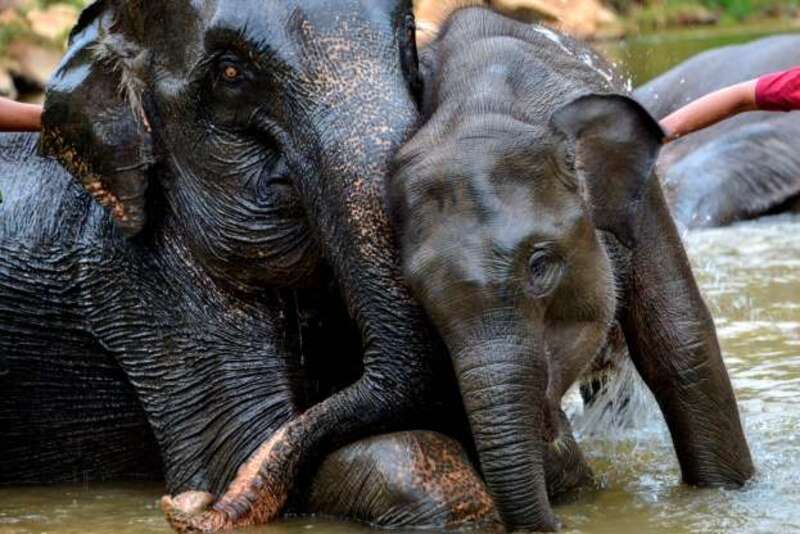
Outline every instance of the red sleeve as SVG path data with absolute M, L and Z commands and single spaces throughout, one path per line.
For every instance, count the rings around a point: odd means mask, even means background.
M 800 67 L 780 72 L 764 76 L 758 79 L 756 87 L 756 103 L 759 109 L 771 111 L 787 111 L 800 109 Z

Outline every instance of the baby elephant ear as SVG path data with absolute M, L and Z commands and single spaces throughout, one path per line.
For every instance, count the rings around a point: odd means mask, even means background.
M 71 36 L 68 50 L 47 88 L 40 149 L 42 154 L 57 159 L 111 215 L 124 234 L 130 237 L 140 232 L 146 223 L 146 194 L 148 186 L 148 170 L 154 162 L 150 128 L 142 104 L 142 73 L 146 56 L 121 33 L 120 25 L 115 22 L 112 3 L 100 0 L 85 10 Z
M 579 98 L 556 111 L 551 118 L 552 126 L 575 144 L 576 156 L 579 173 L 587 186 L 591 203 L 593 220 L 596 228 L 613 233 L 623 245 L 632 249 L 636 242 L 636 218 L 639 207 L 650 180 L 656 179 L 653 168 L 659 153 L 664 133 L 658 124 L 643 107 L 632 99 L 619 95 L 588 95 Z

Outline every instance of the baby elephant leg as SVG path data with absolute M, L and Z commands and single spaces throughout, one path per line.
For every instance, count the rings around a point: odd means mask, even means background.
M 550 500 L 555 502 L 566 497 L 571 493 L 580 489 L 594 486 L 595 482 L 594 476 L 573 435 L 570 423 L 565 413 L 560 411 L 560 425 L 559 434 L 555 441 L 549 444 L 545 457 L 545 472 L 547 489 Z
M 484 484 L 458 442 L 435 432 L 415 431 L 382 435 L 360 441 L 338 450 L 326 458 L 313 480 L 309 497 L 303 508 L 310 513 L 360 521 L 375 527 L 437 530 L 469 528 L 501 529 L 499 516 Z

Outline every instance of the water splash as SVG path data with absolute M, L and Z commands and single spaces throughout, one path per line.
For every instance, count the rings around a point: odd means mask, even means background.
M 576 385 L 567 396 L 566 410 L 571 420 L 576 436 L 580 439 L 598 439 L 610 442 L 630 439 L 634 435 L 640 438 L 647 438 L 662 434 L 664 429 L 657 403 L 647 387 L 643 382 L 630 359 L 625 357 L 615 369 L 605 372 L 602 377 L 603 386 L 588 406 L 583 402 Z

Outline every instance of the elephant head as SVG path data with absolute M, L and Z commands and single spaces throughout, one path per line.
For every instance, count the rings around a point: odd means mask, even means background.
M 557 523 L 548 503 L 544 461 L 548 444 L 558 440 L 562 427 L 559 420 L 561 398 L 602 346 L 616 313 L 615 271 L 598 230 L 610 231 L 623 243 L 635 244 L 637 207 L 653 177 L 652 168 L 660 145 L 661 129 L 639 105 L 626 97 L 588 95 L 553 113 L 549 123 L 533 124 L 504 115 L 482 114 L 459 121 L 440 144 L 430 142 L 425 129 L 442 127 L 435 119 L 400 151 L 389 197 L 403 234 L 402 245 L 408 279 L 449 348 L 486 480 L 508 527 L 552 530 Z
M 71 37 L 69 50 L 48 88 L 41 145 L 42 153 L 57 158 L 110 214 L 102 230 L 134 256 L 151 253 L 153 279 L 161 268 L 186 271 L 186 281 L 211 279 L 214 283 L 185 290 L 207 291 L 209 298 L 228 292 L 247 303 L 228 319 L 236 323 L 274 294 L 264 290 L 314 285 L 322 262 L 333 275 L 349 313 L 361 334 L 366 372 L 360 381 L 319 409 L 308 411 L 295 431 L 283 433 L 295 448 L 312 448 L 317 441 L 333 445 L 353 433 L 366 433 L 378 420 L 399 418 L 418 391 L 416 377 L 425 372 L 419 363 L 431 350 L 425 316 L 405 287 L 393 234 L 383 203 L 384 182 L 389 160 L 419 120 L 412 92 L 418 81 L 411 0 L 212 0 L 98 0 L 83 13 Z M 217 492 L 234 477 L 241 460 L 254 452 L 258 437 L 241 444 L 242 429 L 227 428 L 208 445 L 189 446 L 201 431 L 185 421 L 170 421 L 177 409 L 161 402 L 162 410 L 151 409 L 155 396 L 179 392 L 198 410 L 230 403 L 232 408 L 217 419 L 250 426 L 292 411 L 286 385 L 267 387 L 281 371 L 261 350 L 273 340 L 250 340 L 248 329 L 241 338 L 228 337 L 233 350 L 250 351 L 248 359 L 235 354 L 191 355 L 194 371 L 174 355 L 162 354 L 142 340 L 116 349 L 129 376 L 133 376 L 151 422 L 162 437 L 170 425 L 180 423 L 186 434 L 162 439 L 169 490 L 206 489 Z M 225 386 L 216 398 L 208 398 L 215 389 L 188 392 L 179 375 L 194 372 L 220 382 L 217 373 L 245 375 L 251 389 Z M 212 456 L 214 467 L 176 464 Z M 186 353 L 186 347 L 172 341 L 168 350 Z M 158 376 L 174 377 L 146 387 Z
M 173 224 L 186 236 L 194 258 L 218 278 L 242 288 L 301 283 L 313 273 L 321 256 L 330 257 L 339 275 L 369 279 L 385 275 L 385 253 L 376 252 L 389 233 L 375 193 L 387 160 L 415 123 L 416 111 L 408 88 L 415 83 L 416 61 L 409 1 L 347 2 L 305 1 L 281 2 L 174 2 L 98 0 L 85 11 L 72 35 L 70 48 L 48 89 L 42 143 L 43 153 L 57 158 L 110 213 L 124 235 L 136 236 L 152 221 L 153 225 Z M 354 254 L 338 254 L 344 248 Z

